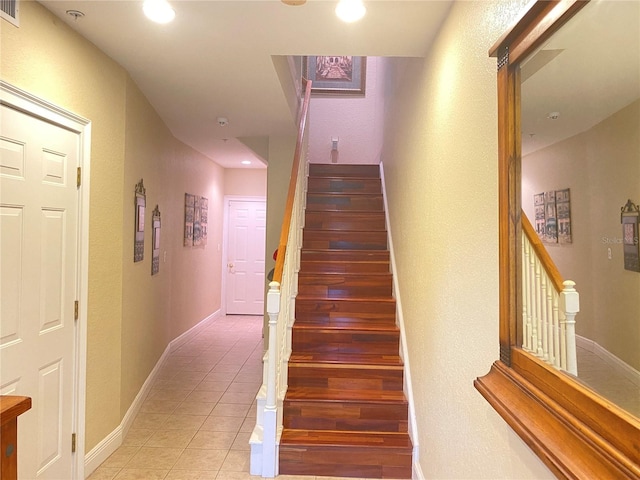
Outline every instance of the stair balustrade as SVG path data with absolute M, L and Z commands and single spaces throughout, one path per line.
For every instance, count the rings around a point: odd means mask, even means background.
M 250 441 L 251 451 L 250 474 L 272 479 L 278 475 L 278 447 L 283 424 L 282 407 L 287 388 L 288 361 L 291 351 L 291 330 L 295 317 L 295 301 L 298 285 L 297 277 L 300 266 L 300 253 L 304 223 L 304 215 L 306 195 L 306 181 L 308 173 L 307 144 L 307 119 L 311 90 L 311 81 L 307 81 L 299 116 L 299 128 L 288 192 L 273 278 L 267 293 L 268 337 L 268 349 L 263 360 L 264 364 L 263 383 L 257 398 L 257 420 Z
M 556 267 L 525 214 L 522 213 L 522 307 L 523 339 L 522 348 L 558 369 L 577 376 L 576 342 L 575 335 L 575 318 L 579 310 L 579 295 L 575 288 L 575 283 L 569 280 L 563 281 Z

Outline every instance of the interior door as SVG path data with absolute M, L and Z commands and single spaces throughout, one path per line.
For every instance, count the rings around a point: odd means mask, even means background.
M 78 247 L 78 191 L 76 183 L 76 170 L 79 159 L 79 134 L 2 105 L 0 111 L 0 283 L 2 294 L 0 313 L 0 393 L 31 396 L 34 407 L 20 417 L 18 432 L 19 456 L 18 471 L 21 479 L 71 479 L 73 467 L 72 441 L 74 399 L 75 341 L 76 330 L 74 310 L 77 291 Z
M 265 262 L 266 204 L 265 200 L 230 200 L 228 211 L 227 267 L 226 284 L 226 314 L 262 315 L 264 311 L 265 277 Z

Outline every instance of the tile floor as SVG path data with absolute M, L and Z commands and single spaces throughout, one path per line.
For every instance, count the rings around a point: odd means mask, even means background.
M 262 316 L 224 316 L 218 318 L 196 336 L 171 354 L 162 366 L 158 376 L 122 444 L 105 462 L 92 473 L 89 480 L 256 480 L 262 477 L 249 475 L 250 450 L 248 442 L 255 423 L 256 410 L 255 397 L 262 381 Z M 280 475 L 277 480 L 328 480 L 328 477 L 299 476 Z

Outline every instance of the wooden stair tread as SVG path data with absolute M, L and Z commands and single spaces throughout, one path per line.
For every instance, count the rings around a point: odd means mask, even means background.
M 382 304 L 387 303 L 395 303 L 395 299 L 392 297 L 356 297 L 358 298 L 351 297 L 347 298 L 343 297 L 339 297 L 323 296 L 321 297 L 313 295 L 299 295 L 295 296 L 297 300 L 308 301 L 336 301 L 357 303 L 360 302 L 378 302 Z
M 395 323 L 382 323 L 374 324 L 364 321 L 354 321 L 350 323 L 339 323 L 327 324 L 319 322 L 297 322 L 293 324 L 293 329 L 318 332 L 323 332 L 346 331 L 352 333 L 374 333 L 378 332 L 387 334 L 400 331 Z
M 333 446 L 343 448 L 373 447 L 395 449 L 412 449 L 412 445 L 408 434 L 404 432 L 363 432 L 341 431 L 308 430 L 287 429 L 283 431 L 281 439 L 281 446 L 292 444 L 298 446 L 315 446 L 319 445 L 326 446 Z
M 394 404 L 398 403 L 405 404 L 407 403 L 406 397 L 402 391 L 384 390 L 336 390 L 314 387 L 289 387 L 284 401 L 327 402 L 364 403 L 378 404 L 383 403 Z
M 403 362 L 399 355 L 390 355 L 351 353 L 321 352 L 296 352 L 291 354 L 289 361 L 289 366 L 295 366 L 302 367 L 307 366 L 333 368 L 339 365 L 343 368 L 369 368 L 373 369 L 382 368 L 391 368 L 401 370 L 403 369 Z

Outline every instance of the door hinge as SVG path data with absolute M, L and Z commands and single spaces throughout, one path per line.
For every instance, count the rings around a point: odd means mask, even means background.
M 81 167 L 77 167 L 77 187 L 80 187 L 81 185 Z
M 74 453 L 76 452 L 76 433 L 74 433 L 72 434 L 71 447 L 71 452 Z
M 77 320 L 78 320 L 79 316 L 79 301 L 76 300 L 74 303 L 74 319 Z

